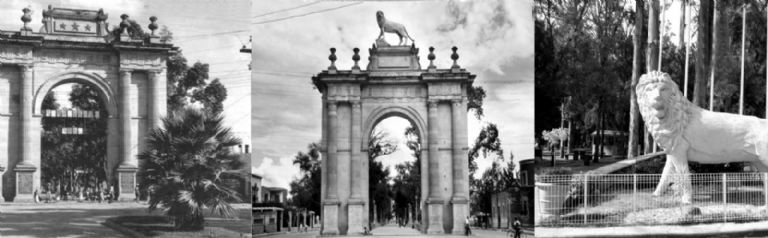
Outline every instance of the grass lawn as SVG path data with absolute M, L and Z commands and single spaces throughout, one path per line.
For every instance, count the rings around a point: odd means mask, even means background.
M 115 223 L 140 233 L 146 236 L 159 237 L 180 237 L 187 238 L 210 237 L 241 237 L 250 236 L 251 232 L 251 204 L 236 204 L 232 206 L 237 210 L 238 219 L 226 219 L 221 217 L 217 214 L 211 214 L 210 211 L 206 211 L 205 228 L 201 231 L 175 231 L 168 219 L 164 216 L 158 215 L 124 216 L 116 217 L 112 219 Z

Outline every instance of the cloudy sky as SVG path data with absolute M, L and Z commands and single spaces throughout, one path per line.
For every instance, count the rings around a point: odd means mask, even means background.
M 531 10 L 532 1 L 491 0 L 487 1 L 424 1 L 326 2 L 291 0 L 287 1 L 254 1 L 251 21 L 254 34 L 253 54 L 254 68 L 252 115 L 253 145 L 254 149 L 253 162 L 254 170 L 264 176 L 264 185 L 286 187 L 299 170 L 290 163 L 297 151 L 305 151 L 308 144 L 321 140 L 321 95 L 312 86 L 310 77 L 328 67 L 328 48 L 337 47 L 339 60 L 335 63 L 341 69 L 349 69 L 352 65 L 352 48 L 361 47 L 361 59 L 367 59 L 367 50 L 378 35 L 375 17 L 376 10 L 382 10 L 389 19 L 404 24 L 412 37 L 416 39 L 423 65 L 427 65 L 428 46 L 436 47 L 436 65 L 441 68 L 451 67 L 450 47 L 458 45 L 460 58 L 458 64 L 478 75 L 475 84 L 486 88 L 488 96 L 485 100 L 486 115 L 482 122 L 469 115 L 469 145 L 485 122 L 498 123 L 505 158 L 512 152 L 516 159 L 533 158 L 533 79 L 533 22 Z M 491 162 L 482 159 L 479 164 L 484 169 Z M 390 42 L 395 40 L 393 36 L 388 36 Z
M 183 53 L 190 63 L 198 61 L 210 64 L 210 78 L 219 78 L 227 88 L 228 98 L 224 101 L 226 121 L 243 141 L 249 144 L 250 130 L 248 118 L 250 114 L 250 72 L 247 67 L 251 59 L 249 55 L 238 52 L 241 46 L 248 43 L 250 34 L 248 25 L 250 0 L 186 0 L 182 3 L 174 1 L 151 0 L 3 0 L 0 3 L 0 30 L 17 31 L 23 26 L 20 20 L 23 7 L 29 7 L 32 11 L 31 27 L 36 31 L 41 27 L 42 12 L 49 4 L 54 7 L 95 10 L 102 8 L 109 16 L 108 21 L 110 28 L 119 24 L 121 14 L 126 13 L 148 31 L 149 16 L 157 16 L 158 24 L 167 26 L 174 36 L 174 44 L 180 47 Z

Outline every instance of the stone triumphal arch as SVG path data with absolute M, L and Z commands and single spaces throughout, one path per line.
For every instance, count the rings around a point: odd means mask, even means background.
M 366 69 L 362 69 L 357 65 L 360 58 L 357 47 L 351 52 L 354 65 L 350 70 L 340 70 L 335 67 L 336 50 L 332 48 L 330 58 L 332 65 L 311 79 L 322 95 L 322 149 L 323 154 L 322 175 L 322 235 L 358 234 L 370 227 L 369 215 L 368 172 L 367 144 L 374 126 L 381 120 L 391 116 L 397 116 L 407 119 L 417 129 L 422 146 L 421 158 L 421 195 L 422 233 L 464 233 L 464 220 L 469 214 L 469 178 L 467 152 L 467 89 L 471 87 L 475 76 L 456 64 L 458 57 L 455 46 L 451 57 L 455 62 L 449 69 L 438 69 L 433 63 L 435 56 L 431 46 L 428 58 L 431 64 L 423 70 L 419 61 L 419 49 L 414 46 L 391 46 L 380 40 L 369 49 L 369 62 Z
M 169 54 L 176 50 L 172 45 L 162 42 L 155 32 L 157 25 L 155 17 L 150 18 L 149 32 L 144 33 L 128 15 L 123 14 L 117 26 L 109 27 L 107 21 L 108 15 L 102 11 L 55 8 L 50 7 L 42 11 L 42 27 L 37 31 L 32 30 L 29 23 L 34 19 L 29 8 L 23 9 L 21 31 L 0 31 L 0 174 L 0 190 L 5 201 L 31 200 L 35 191 L 41 188 L 41 119 L 46 112 L 42 109 L 43 98 L 56 86 L 68 83 L 86 84 L 97 91 L 107 111 L 107 125 L 106 172 L 109 183 L 119 192 L 119 199 L 133 199 L 137 182 L 135 175 L 138 169 L 137 154 L 143 150 L 142 139 L 149 129 L 159 125 L 161 116 L 166 113 L 166 88 L 165 63 Z

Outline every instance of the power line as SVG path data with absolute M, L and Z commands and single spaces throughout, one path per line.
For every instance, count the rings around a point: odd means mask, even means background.
M 348 7 L 364 3 L 362 2 L 357 2 L 345 5 L 344 5 L 337 7 L 320 10 L 306 13 L 297 15 L 294 15 L 286 17 L 270 20 L 263 21 L 252 23 L 254 25 L 264 24 L 269 23 L 281 21 L 299 17 L 301 17 L 318 13 L 326 12 L 339 9 Z
M 304 7 L 316 4 L 322 1 L 315 1 L 310 3 L 301 5 L 294 7 L 278 10 L 262 14 L 254 16 L 252 17 L 255 18 L 265 16 L 277 13 L 288 11 Z

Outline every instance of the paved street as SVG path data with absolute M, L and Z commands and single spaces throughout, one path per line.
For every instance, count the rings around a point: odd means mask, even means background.
M 409 228 L 397 227 L 395 224 L 390 226 L 386 226 L 375 228 L 372 232 L 374 236 L 358 236 L 361 237 L 421 237 L 427 238 L 440 237 L 463 237 L 456 235 L 422 235 L 417 231 Z M 486 230 L 472 229 L 473 237 L 494 238 L 505 238 L 506 233 L 504 232 L 492 230 Z M 293 238 L 314 238 L 318 236 L 318 230 L 313 232 L 303 233 L 287 233 L 268 236 L 265 237 Z M 523 238 L 533 237 L 532 235 L 522 236 Z M 348 238 L 353 236 L 344 236 Z
M 121 234 L 101 224 L 108 218 L 121 215 L 147 215 L 146 205 L 133 203 L 92 203 L 60 202 L 58 203 L 39 204 L 29 203 L 24 204 L 8 203 L 0 204 L 0 237 L 126 237 Z
M 58 202 L 37 204 L 31 203 L 0 203 L 0 237 L 122 237 L 126 237 L 121 233 L 101 224 L 108 218 L 120 216 L 135 216 L 158 215 L 163 214 L 161 209 L 148 214 L 147 205 L 132 202 L 110 203 L 98 203 Z M 230 220 L 225 220 L 217 218 L 206 211 L 206 221 L 207 227 L 223 227 L 235 232 L 250 233 L 250 223 L 234 223 Z M 251 204 L 233 204 L 234 208 L 240 210 Z M 245 212 L 249 214 L 249 209 Z

